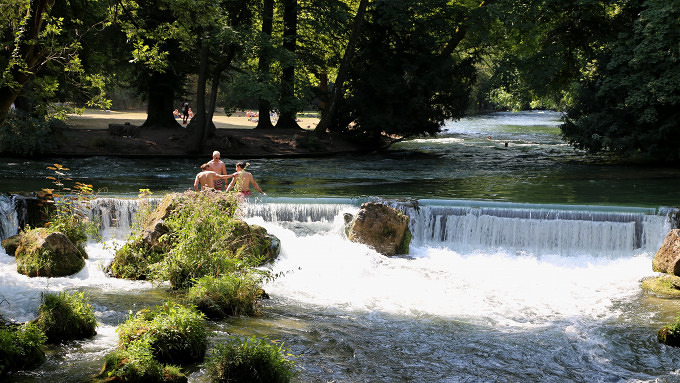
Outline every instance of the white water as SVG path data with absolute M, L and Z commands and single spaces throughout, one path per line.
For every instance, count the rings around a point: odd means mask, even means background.
M 422 217 L 432 208 L 423 206 L 412 227 L 416 229 L 409 256 L 387 258 L 366 246 L 348 241 L 344 234 L 344 213 L 355 213 L 358 208 L 353 201 L 305 201 L 301 204 L 274 200 L 246 208 L 249 223 L 261 225 L 281 240 L 281 255 L 271 268 L 282 275 L 264 288 L 272 297 L 272 310 L 299 314 L 285 324 L 285 331 L 277 335 L 293 346 L 295 354 L 302 354 L 298 362 L 305 370 L 302 381 L 371 381 L 382 375 L 385 381 L 400 380 L 393 376 L 412 357 L 411 381 L 443 381 L 441 368 L 456 359 L 467 377 L 479 378 L 478 353 L 490 353 L 487 327 L 510 338 L 492 341 L 501 354 L 493 357 L 514 380 L 535 380 L 534 369 L 544 369 L 551 347 L 545 345 L 533 346 L 532 342 L 564 344 L 570 349 L 556 374 L 562 379 L 582 381 L 593 372 L 601 379 L 620 375 L 620 370 L 641 367 L 612 365 L 617 353 L 626 352 L 610 345 L 611 339 L 601 338 L 604 324 L 624 321 L 632 316 L 648 318 L 653 315 L 625 303 L 640 301 L 640 279 L 654 274 L 651 269 L 654 243 L 659 244 L 670 225 L 665 217 L 637 212 L 612 213 L 607 222 L 578 219 L 518 218 L 527 215 L 526 209 L 511 205 L 490 217 L 477 211 L 451 217 L 470 223 L 465 231 L 491 232 L 510 225 L 530 250 L 518 251 L 511 240 L 507 249 L 496 245 L 490 246 L 446 235 L 438 241 L 430 233 L 450 232 Z M 158 291 L 149 283 L 108 278 L 102 269 L 111 262 L 118 240 L 108 240 L 105 245 L 89 243 L 85 270 L 66 278 L 29 278 L 16 273 L 15 259 L 0 251 L 0 295 L 7 301 L 0 305 L 1 314 L 18 322 L 34 319 L 43 291 L 83 290 L 92 299 L 100 325 L 96 338 L 65 349 L 59 357 L 71 360 L 67 368 L 52 358 L 37 372 L 38 380 L 75 373 L 77 377 L 92 376 L 101 366 L 104 355 L 116 346 L 115 326 L 123 321 L 129 310 L 136 310 L 162 298 L 150 297 Z M 134 202 L 102 199 L 93 208 L 117 223 L 137 209 Z M 591 232 L 590 240 L 581 239 L 574 252 L 562 243 L 545 247 L 542 233 L 552 230 L 568 233 Z M 635 221 L 641 226 L 641 248 L 628 238 L 623 245 L 603 251 L 600 242 L 635 236 Z M 328 346 L 349 352 L 332 351 L 304 356 L 308 349 L 321 347 L 326 338 L 317 339 L 317 331 L 341 344 Z M 102 227 L 112 238 L 123 238 L 126 228 L 102 222 Z M 575 218 L 594 214 L 561 210 L 559 216 Z M 515 360 L 536 350 L 538 356 L 527 361 L 528 367 Z M 577 367 L 582 357 L 592 364 L 581 373 Z M 653 365 L 667 364 L 663 356 L 653 356 Z M 333 365 L 334 372 L 314 368 L 320 364 Z M 389 356 L 397 344 L 405 350 Z M 276 323 L 274 316 L 266 327 L 272 331 Z M 480 348 L 458 353 L 470 344 Z M 605 225 L 609 228 L 599 232 L 591 228 Z M 191 378 L 202 380 L 200 371 Z M 460 326 L 466 326 L 462 336 Z
M 254 218 L 249 221 L 263 226 L 282 240 L 282 253 L 274 267 L 274 272 L 286 274 L 265 288 L 271 294 L 308 304 L 350 311 L 378 312 L 418 317 L 424 315 L 521 328 L 550 325 L 554 321 L 576 316 L 600 320 L 615 313 L 611 312 L 612 301 L 626 298 L 638 293 L 640 279 L 651 274 L 651 258 L 649 253 L 617 259 L 597 258 L 590 256 L 561 257 L 557 255 L 544 255 L 540 257 L 530 254 L 519 256 L 502 250 L 459 253 L 446 247 L 411 246 L 410 257 L 384 257 L 366 246 L 350 242 L 341 234 L 342 223 L 334 231 L 302 236 L 289 229 Z

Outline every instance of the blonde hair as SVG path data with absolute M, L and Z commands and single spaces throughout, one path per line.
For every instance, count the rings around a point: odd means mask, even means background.
M 218 156 L 216 157 L 221 157 L 220 152 L 218 151 L 214 151 L 212 154 L 213 157 Z

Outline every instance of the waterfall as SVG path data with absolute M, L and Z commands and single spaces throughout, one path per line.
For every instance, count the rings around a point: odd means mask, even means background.
M 677 225 L 672 217 L 677 216 L 679 209 L 669 208 L 650 209 L 643 208 L 523 204 L 491 202 L 439 200 L 419 200 L 414 202 L 394 201 L 383 201 L 411 216 L 410 229 L 413 235 L 412 246 L 444 247 L 460 252 L 490 249 L 502 249 L 524 254 L 571 256 L 585 254 L 601 257 L 630 256 L 634 254 L 656 252 L 668 231 Z M 243 207 L 243 217 L 261 217 L 264 221 L 278 223 L 293 229 L 300 235 L 317 231 L 341 231 L 344 213 L 355 214 L 362 201 L 350 199 L 273 198 L 266 202 L 253 201 Z M 139 208 L 139 199 L 97 198 L 90 202 L 90 218 L 98 221 L 104 238 L 122 238 L 128 234 Z M 0 237 L 5 238 L 16 233 L 19 213 L 12 198 L 2 197 L 0 201 Z M 144 201 L 156 205 L 159 199 L 151 198 Z
M 14 198 L 4 195 L 0 195 L 0 240 L 16 235 L 19 227 L 19 219 Z
M 413 235 L 412 244 L 422 246 L 443 246 L 466 252 L 481 249 L 505 249 L 521 253 L 570 255 L 585 254 L 610 257 L 617 255 L 629 255 L 641 252 L 655 252 L 660 246 L 665 235 L 672 227 L 668 214 L 664 215 L 656 214 L 655 209 L 612 207 L 486 203 L 476 203 L 476 206 L 466 201 L 457 206 L 451 202 L 440 205 L 426 200 L 419 203 L 400 203 L 392 204 L 411 217 L 410 228 Z
M 139 199 L 105 198 L 97 198 L 90 201 L 89 218 L 95 220 L 99 225 L 101 234 L 105 238 L 123 238 L 129 233 L 139 209 Z M 153 198 L 148 198 L 144 201 L 152 205 L 156 206 L 161 199 Z

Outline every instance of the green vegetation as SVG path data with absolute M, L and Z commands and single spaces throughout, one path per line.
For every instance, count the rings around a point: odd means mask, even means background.
M 11 371 L 29 369 L 37 366 L 45 361 L 45 355 L 41 348 L 44 344 L 46 340 L 45 334 L 36 326 L 30 323 L 24 325 L 8 323 L 0 315 L 0 377 Z
M 233 273 L 215 277 L 208 275 L 200 278 L 188 291 L 186 295 L 187 301 L 210 318 L 216 319 L 231 316 L 245 315 L 252 316 L 259 314 L 259 309 L 257 303 L 262 296 L 263 292 L 255 276 L 248 274 Z
M 152 350 L 154 358 L 162 362 L 175 363 L 183 363 L 201 360 L 204 356 L 207 345 L 207 333 L 204 315 L 195 309 L 171 302 L 149 309 L 140 310 L 136 315 L 130 315 L 125 323 L 118 327 L 119 342 L 122 349 L 129 348 L 132 344 L 141 340 L 148 342 L 148 347 Z
M 0 152 L 7 155 L 26 156 L 34 156 L 43 154 L 55 149 L 55 137 L 61 129 L 65 128 L 64 122 L 56 119 L 51 119 L 48 117 L 32 117 L 20 112 L 10 114 L 6 120 L 0 124 Z
M 157 210 L 145 220 L 151 231 L 161 226 L 164 234 L 155 239 L 143 238 L 141 231 L 132 233 L 130 241 L 117 252 L 111 269 L 115 276 L 130 278 L 147 278 L 157 281 L 170 281 L 172 288 L 180 290 L 190 288 L 200 277 L 226 275 L 236 272 L 251 270 L 255 273 L 255 267 L 274 258 L 277 254 L 272 240 L 263 228 L 249 225 L 237 218 L 238 200 L 234 195 L 226 193 L 203 193 L 187 192 L 180 195 L 170 195 L 166 197 Z
M 295 376 L 294 362 L 288 358 L 292 356 L 282 344 L 276 344 L 266 339 L 252 337 L 248 339 L 231 338 L 228 342 L 220 344 L 211 350 L 211 354 L 205 365 L 211 382 L 248 382 L 258 383 L 288 382 Z
M 386 134 L 393 138 L 437 134 L 445 120 L 459 118 L 470 110 L 492 110 L 496 108 L 551 108 L 568 112 L 562 134 L 571 145 L 592 152 L 609 152 L 641 159 L 680 161 L 677 108 L 680 103 L 678 56 L 680 0 L 614 0 L 607 2 L 584 0 L 504 0 L 476 2 L 439 0 L 321 0 L 317 2 L 229 0 L 213 3 L 172 0 L 125 0 L 125 4 L 115 8 L 100 0 L 81 3 L 19 0 L 17 6 L 3 13 L 0 28 L 7 45 L 0 53 L 0 152 L 30 155 L 49 149 L 52 141 L 32 132 L 46 132 L 46 121 L 85 106 L 111 107 L 107 95 L 142 94 L 148 103 L 148 116 L 143 128 L 179 128 L 171 112 L 186 98 L 195 105 L 188 151 L 197 152 L 214 132 L 212 118 L 217 106 L 259 110 L 258 128 L 272 128 L 269 111 L 279 111 L 278 127 L 297 128 L 296 111 L 320 108 L 319 136 L 331 132 L 377 145 Z M 117 106 L 128 106 L 126 100 L 117 100 Z M 303 142 L 313 150 L 314 140 Z M 14 101 L 18 112 L 9 112 Z
M 58 343 L 66 341 L 91 337 L 96 334 L 97 322 L 91 305 L 85 301 L 84 293 L 74 293 L 62 292 L 57 294 L 49 293 L 44 293 L 41 298 L 42 302 L 40 307 L 38 317 L 32 323 L 38 328 L 43 331 L 47 338 L 47 343 Z
M 664 327 L 657 332 L 657 337 L 658 341 L 664 344 L 671 346 L 680 347 L 680 317 L 677 317 L 673 323 L 669 325 Z
M 187 382 L 186 377 L 177 366 L 163 363 L 183 364 L 203 360 L 207 345 L 207 332 L 204 316 L 193 308 L 166 301 L 165 304 L 148 309 L 144 309 L 128 317 L 127 321 L 117 328 L 119 336 L 119 347 L 113 352 L 107 355 L 105 365 L 97 379 L 104 381 L 147 382 Z
M 644 279 L 641 284 L 642 289 L 646 290 L 652 293 L 663 297 L 676 298 L 680 298 L 680 277 L 668 274 L 665 274 L 660 276 L 651 278 Z
M 56 189 L 43 189 L 39 195 L 43 203 L 54 208 L 48 209 L 48 222 L 44 225 L 52 232 L 62 232 L 82 254 L 83 258 L 88 258 L 84 247 L 89 237 L 99 238 L 99 229 L 97 223 L 89 220 L 88 215 L 93 190 L 92 185 L 76 182 L 71 188 L 65 185 L 65 181 L 72 181 L 65 172 L 71 170 L 57 163 L 47 168 L 56 175 L 47 177 L 55 185 Z
M 135 341 L 126 348 L 120 348 L 107 355 L 105 359 L 105 365 L 102 371 L 97 377 L 96 381 L 108 382 L 113 381 L 118 381 L 139 383 L 172 382 L 186 382 L 187 378 L 181 371 L 179 367 L 171 365 L 164 365 L 155 359 L 148 339 Z

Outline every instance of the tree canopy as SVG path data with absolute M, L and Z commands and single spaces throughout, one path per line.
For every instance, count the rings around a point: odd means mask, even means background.
M 216 107 L 258 109 L 265 118 L 269 111 L 278 111 L 281 117 L 276 127 L 297 128 L 295 113 L 317 107 L 322 117 L 316 133 L 353 135 L 371 140 L 385 136 L 405 138 L 438 133 L 445 120 L 460 118 L 471 111 L 493 108 L 551 108 L 566 112 L 562 135 L 573 146 L 592 152 L 603 151 L 669 161 L 679 161 L 680 90 L 680 0 L 483 0 L 205 0 L 118 0 L 111 2 L 72 0 L 18 0 L 0 0 L 0 124 L 13 104 L 36 115 L 56 115 L 64 105 L 110 105 L 109 95 L 121 89 L 135 90 L 147 99 L 149 113 L 145 128 L 179 126 L 171 116 L 176 103 L 191 98 L 197 119 L 191 128 L 196 138 L 191 150 L 196 152 L 213 132 L 212 117 Z M 263 119 L 257 128 L 274 128 L 268 117 Z

